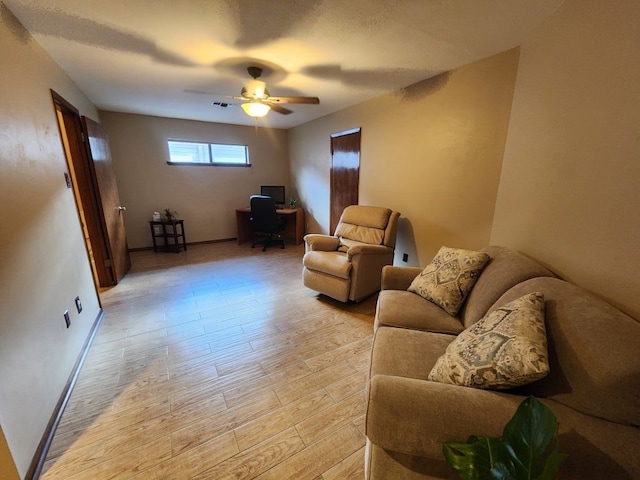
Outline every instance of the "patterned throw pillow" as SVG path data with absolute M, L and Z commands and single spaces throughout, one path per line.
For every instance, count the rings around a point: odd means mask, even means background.
M 506 389 L 530 383 L 547 375 L 549 371 L 544 313 L 544 298 L 542 293 L 532 293 L 519 298 L 492 312 L 460 334 L 447 348 L 445 353 L 436 362 L 428 377 L 431 381 L 485 389 Z
M 409 287 L 408 291 L 415 293 L 443 308 L 450 315 L 455 316 L 462 305 L 467 295 L 471 290 L 482 270 L 490 258 L 487 253 L 445 247 L 443 246 L 428 266 L 414 279 Z

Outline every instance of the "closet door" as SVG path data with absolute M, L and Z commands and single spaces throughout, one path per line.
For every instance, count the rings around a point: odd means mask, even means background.
M 82 121 L 85 132 L 87 151 L 93 166 L 100 199 L 99 206 L 103 217 L 108 239 L 109 251 L 109 262 L 117 284 L 129 270 L 131 265 L 124 224 L 124 217 L 126 209 L 120 202 L 107 134 L 102 126 L 89 118 L 82 117 Z
M 333 134 L 331 134 L 331 150 L 332 160 L 330 176 L 330 234 L 334 233 L 343 210 L 348 206 L 358 204 L 359 184 L 360 150 L 361 128 L 357 128 Z

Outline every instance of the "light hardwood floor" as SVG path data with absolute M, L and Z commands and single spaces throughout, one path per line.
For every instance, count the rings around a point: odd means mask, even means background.
M 303 246 L 287 245 L 285 249 L 271 248 L 265 252 L 232 242 L 190 246 L 187 252 L 173 253 L 134 252 L 132 270 L 119 285 L 101 294 L 105 315 L 56 433 L 41 479 L 247 479 L 346 480 L 363 478 L 364 436 L 364 386 L 371 344 L 376 295 L 358 304 L 340 304 L 303 287 L 301 277 Z

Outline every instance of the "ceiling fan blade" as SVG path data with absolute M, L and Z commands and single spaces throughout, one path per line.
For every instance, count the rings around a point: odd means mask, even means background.
M 278 103 L 304 104 L 319 104 L 319 98 L 315 97 L 302 97 L 280 96 L 270 96 L 268 99 L 269 102 Z
M 221 96 L 225 96 L 227 95 L 218 94 L 211 92 L 201 90 L 189 89 L 185 89 L 184 92 L 187 93 L 199 94 L 210 95 Z
M 272 111 L 282 114 L 287 115 L 293 113 L 292 111 L 288 109 L 276 104 L 269 101 L 265 101 L 261 103 L 264 103 L 270 106 Z
M 239 100 L 244 100 L 246 101 L 250 99 L 248 99 L 243 97 L 239 97 L 235 96 L 216 93 L 214 92 L 198 90 L 189 89 L 185 89 L 184 92 L 187 93 L 206 95 L 210 96 L 219 97 L 229 98 Z

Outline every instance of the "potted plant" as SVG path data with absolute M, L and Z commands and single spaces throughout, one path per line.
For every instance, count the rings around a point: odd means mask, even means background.
M 292 197 L 290 197 L 289 202 L 289 208 L 292 209 L 294 208 L 298 200 Z
M 501 437 L 471 436 L 466 443 L 456 442 L 446 442 L 443 446 L 444 457 L 463 480 L 501 479 L 506 480 L 523 480 L 527 479 L 550 480 L 555 478 L 566 457 L 557 451 L 558 442 L 557 437 L 558 424 L 555 415 L 544 405 L 534 397 L 530 396 L 521 403 L 511 420 L 507 423 Z
M 167 208 L 163 211 L 163 215 L 164 217 L 166 222 L 171 222 L 176 221 L 178 212 L 177 211 L 173 211 L 169 208 Z

